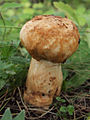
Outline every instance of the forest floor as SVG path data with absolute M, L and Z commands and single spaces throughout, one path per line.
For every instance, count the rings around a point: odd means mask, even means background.
M 6 109 L 7 108 L 9 107 L 11 111 L 13 117 L 14 117 L 23 109 L 25 109 L 26 114 L 25 115 L 25 120 L 86 120 L 87 116 L 90 115 L 90 82 L 89 80 L 87 81 L 81 86 L 80 87 L 69 92 L 63 92 L 62 90 L 60 97 L 60 98 L 65 99 L 66 102 L 62 103 L 61 103 L 55 99 L 53 103 L 50 107 L 49 110 L 43 110 L 39 108 L 38 110 L 43 112 L 40 114 L 37 113 L 37 108 L 35 108 L 31 106 L 24 103 L 23 99 L 22 95 L 23 96 L 24 87 L 19 88 L 19 87 L 13 90 L 13 92 L 9 93 L 8 90 L 1 96 L 0 97 L 0 118 L 1 118 Z M 73 115 L 68 115 L 70 114 L 66 113 L 59 114 L 59 110 L 60 106 L 66 106 L 70 104 L 72 104 L 74 107 L 74 111 Z M 0 91 L 1 92 L 3 89 Z

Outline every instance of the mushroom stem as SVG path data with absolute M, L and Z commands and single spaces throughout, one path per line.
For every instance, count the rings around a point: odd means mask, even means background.
M 61 64 L 59 63 L 54 63 L 44 60 L 42 60 L 38 61 L 32 58 L 30 66 L 28 73 L 26 84 L 26 90 L 24 92 L 24 99 L 26 102 L 38 107 L 42 107 L 44 108 L 48 106 L 52 103 L 54 97 L 59 96 L 60 94 L 62 84 L 63 80 L 63 78 L 61 68 Z

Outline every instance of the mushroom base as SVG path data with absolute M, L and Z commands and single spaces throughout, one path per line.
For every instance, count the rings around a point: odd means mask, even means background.
M 24 92 L 24 101 L 28 103 L 33 105 L 33 106 L 45 108 L 49 107 L 50 103 L 51 105 L 53 101 L 53 98 L 60 95 L 61 88 L 63 80 L 61 68 L 61 64 L 49 62 L 44 60 L 38 61 L 32 58 L 30 67 L 28 73 L 26 84 L 26 90 Z

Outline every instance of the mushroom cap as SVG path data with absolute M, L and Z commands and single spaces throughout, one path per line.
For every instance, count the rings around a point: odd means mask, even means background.
M 69 57 L 77 50 L 78 46 L 78 44 L 80 36 L 78 30 L 76 26 L 72 21 L 67 18 L 63 18 L 59 16 L 47 15 L 40 15 L 35 17 L 31 20 L 26 23 L 22 28 L 20 32 L 20 38 L 22 43 L 27 50 L 30 54 L 31 56 L 37 60 L 41 60 L 42 59 L 57 63 L 59 63 L 63 62 Z

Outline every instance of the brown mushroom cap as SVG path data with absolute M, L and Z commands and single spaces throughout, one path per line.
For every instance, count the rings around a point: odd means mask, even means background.
M 80 36 L 77 28 L 73 22 L 67 18 L 63 18 L 58 16 L 46 15 L 40 15 L 35 17 L 31 20 L 26 23 L 22 28 L 20 32 L 20 38 L 22 43 L 27 50 L 30 54 L 31 56 L 37 60 L 41 60 L 42 59 L 50 61 L 57 63 L 63 62 L 75 52 L 78 47 L 78 43 Z

